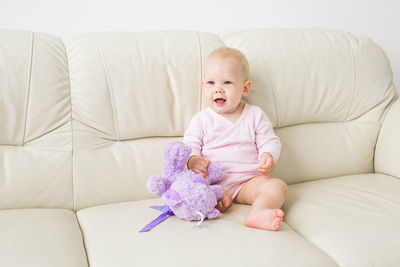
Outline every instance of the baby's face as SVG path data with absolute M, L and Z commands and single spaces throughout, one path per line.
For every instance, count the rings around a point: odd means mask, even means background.
M 242 96 L 247 96 L 250 91 L 249 80 L 247 82 L 243 72 L 243 68 L 237 60 L 233 58 L 223 58 L 216 56 L 207 60 L 205 70 L 205 78 L 202 84 L 202 90 L 206 103 L 215 111 L 220 114 L 229 114 L 234 112 L 238 109 Z

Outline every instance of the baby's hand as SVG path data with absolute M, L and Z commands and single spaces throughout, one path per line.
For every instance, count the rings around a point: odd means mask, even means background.
M 207 169 L 209 165 L 210 161 L 207 158 L 199 156 L 192 156 L 188 161 L 187 166 L 188 164 L 188 169 L 198 174 L 202 174 L 203 176 L 204 177 L 208 175 L 208 171 Z
M 275 163 L 273 158 L 271 154 L 267 152 L 265 154 L 264 152 L 262 156 L 260 159 L 260 165 L 257 171 L 263 175 L 269 175 L 273 170 L 275 166 Z

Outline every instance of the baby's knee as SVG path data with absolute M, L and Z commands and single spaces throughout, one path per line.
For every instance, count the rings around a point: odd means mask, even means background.
M 288 186 L 286 182 L 278 178 L 274 178 L 277 179 L 278 186 L 280 189 L 284 194 L 286 196 L 288 192 Z
M 264 180 L 262 184 L 260 185 L 259 190 L 259 194 L 268 194 L 272 191 L 273 191 L 282 195 L 286 197 L 286 196 L 288 192 L 288 187 L 286 183 L 282 180 L 278 178 L 269 178 L 265 180 Z

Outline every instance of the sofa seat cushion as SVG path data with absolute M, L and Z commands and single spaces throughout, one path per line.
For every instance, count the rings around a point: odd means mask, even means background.
M 339 177 L 290 185 L 288 196 L 283 208 L 286 213 L 285 220 L 293 229 L 321 249 L 341 266 L 399 266 L 400 260 L 400 179 L 380 174 L 363 174 Z
M 56 266 L 75 267 L 88 266 L 81 232 L 74 212 L 69 210 L 57 209 L 18 209 L 16 210 L 0 210 L 0 266 L 14 267 L 27 266 L 53 267 Z
M 173 215 L 150 231 L 142 233 L 137 232 L 162 213 L 149 207 L 153 205 L 162 205 L 159 199 L 145 200 L 106 205 L 89 208 L 78 211 L 77 215 L 83 232 L 90 267 L 129 266 L 287 266 L 337 266 L 334 262 L 317 248 L 294 232 L 288 225 L 284 224 L 280 231 L 272 232 L 248 228 L 243 225 L 244 218 L 249 210 L 249 206 L 241 205 L 234 205 L 218 219 L 204 221 L 199 230 L 191 229 L 196 223 L 181 220 Z

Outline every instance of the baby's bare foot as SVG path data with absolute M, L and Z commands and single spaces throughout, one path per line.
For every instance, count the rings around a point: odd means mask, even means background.
M 232 199 L 230 195 L 224 192 L 222 198 L 218 203 L 216 208 L 221 212 L 225 212 L 231 205 L 232 203 Z
M 281 209 L 255 209 L 257 210 L 252 210 L 248 216 L 247 217 L 245 223 L 245 225 L 253 228 L 275 231 L 279 229 L 284 213 Z

